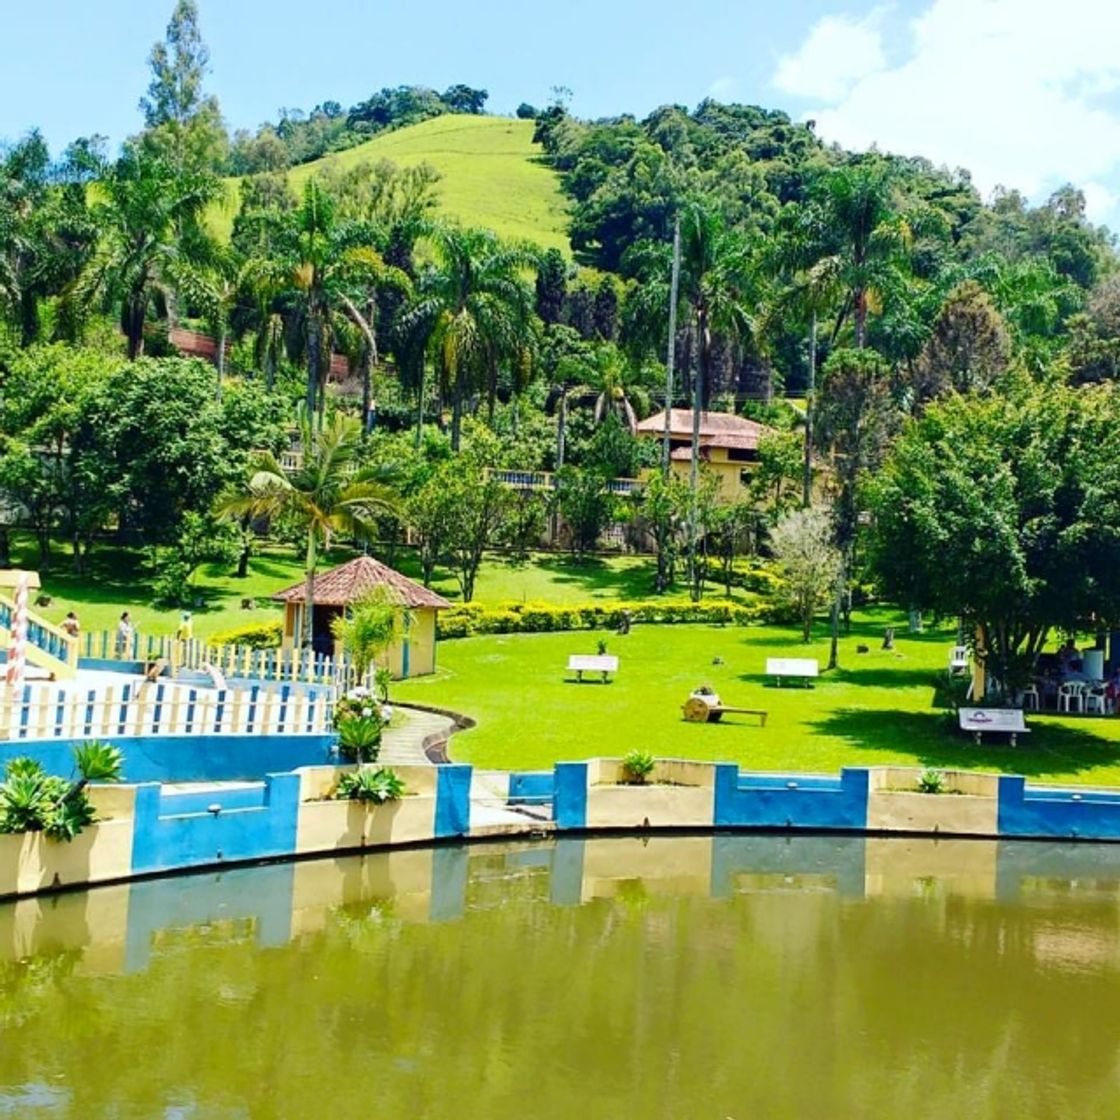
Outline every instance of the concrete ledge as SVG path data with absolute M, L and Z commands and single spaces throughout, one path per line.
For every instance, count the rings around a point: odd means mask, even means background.
M 923 770 L 916 768 L 886 767 L 870 771 L 867 817 L 867 830 L 993 837 L 998 835 L 998 780 L 996 776 L 959 771 L 941 771 L 944 779 L 943 792 L 936 794 L 918 792 L 918 782 Z

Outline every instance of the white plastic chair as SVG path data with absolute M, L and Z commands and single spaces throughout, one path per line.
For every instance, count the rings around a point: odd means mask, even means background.
M 1080 682 L 1067 682 L 1059 685 L 1057 698 L 1059 711 L 1071 712 L 1075 710 L 1080 713 L 1084 712 L 1084 684 Z
M 969 663 L 968 647 L 959 645 L 952 648 L 949 660 L 949 672 L 953 674 L 967 671 Z
M 1106 691 L 1103 684 L 1094 684 L 1087 689 L 1083 695 L 1083 704 L 1085 713 L 1095 712 L 1100 715 L 1105 715 L 1107 710 Z
M 1040 698 L 1037 686 L 1032 684 L 1028 686 L 1023 690 L 1022 697 L 1022 706 L 1024 710 L 1032 710 L 1036 711 L 1040 710 Z

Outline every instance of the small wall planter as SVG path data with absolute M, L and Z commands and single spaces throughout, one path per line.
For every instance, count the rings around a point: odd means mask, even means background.
M 919 768 L 885 767 L 870 770 L 867 816 L 867 830 L 890 832 L 939 833 L 950 835 L 996 836 L 998 829 L 998 797 L 999 781 L 998 776 L 957 771 L 942 771 L 944 778 L 943 792 L 936 794 L 917 792 L 918 781 L 922 772 Z
M 620 759 L 595 759 L 588 762 L 588 781 L 586 823 L 587 828 L 688 827 L 711 828 L 714 808 L 715 767 L 709 764 L 672 760 L 658 760 L 653 771 L 642 784 L 629 784 Z
M 90 787 L 89 796 L 102 820 L 87 828 L 70 843 L 50 840 L 40 832 L 0 835 L 0 897 L 31 893 L 73 885 L 101 882 L 130 877 L 132 866 L 134 788 L 129 787 Z
M 358 767 L 320 767 L 306 768 L 300 771 L 301 785 L 296 844 L 297 854 L 404 844 L 431 840 L 436 834 L 436 770 L 431 767 L 406 767 L 392 767 L 405 783 L 407 795 L 399 800 L 379 805 L 355 800 L 327 800 L 342 774 L 355 771 Z

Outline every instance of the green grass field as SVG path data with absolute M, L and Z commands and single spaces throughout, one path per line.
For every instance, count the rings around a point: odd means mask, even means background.
M 822 676 L 813 688 L 774 688 L 763 674 L 767 656 L 812 656 L 826 664 L 828 651 L 823 625 L 813 646 L 805 647 L 793 631 L 777 627 L 638 626 L 626 637 L 600 632 L 491 636 L 442 642 L 437 675 L 395 685 L 395 698 L 453 708 L 476 718 L 479 726 L 452 739 L 452 757 L 478 766 L 523 769 L 548 768 L 557 760 L 619 755 L 638 747 L 660 756 L 736 762 L 753 769 L 832 773 L 846 765 L 902 764 L 1012 772 L 1051 782 L 1120 785 L 1120 719 L 1031 717 L 1032 732 L 1012 749 L 1002 737 L 978 747 L 952 727 L 949 717 L 935 705 L 935 684 L 944 678 L 952 630 L 908 636 L 899 617 L 884 610 L 861 614 L 842 643 L 840 672 Z M 767 726 L 760 729 L 753 717 L 725 717 L 725 722 L 706 725 L 684 724 L 679 709 L 690 691 L 703 683 L 711 685 L 727 704 L 768 710 Z M 620 670 L 612 684 L 574 683 L 564 669 L 570 653 L 594 653 L 600 636 L 620 659 Z M 899 626 L 895 652 L 880 650 L 883 628 L 890 623 Z M 855 652 L 860 643 L 871 647 L 867 654 Z
M 543 601 L 555 604 L 570 604 L 649 597 L 652 592 L 654 573 L 650 557 L 610 557 L 577 564 L 563 554 L 541 554 L 522 564 L 491 556 L 484 561 L 476 587 L 476 601 L 485 604 L 514 601 Z M 77 611 L 84 631 L 114 629 L 122 610 L 128 609 L 139 632 L 157 635 L 173 634 L 178 624 L 179 611 L 155 609 L 151 604 L 151 591 L 135 552 L 98 548 L 89 577 L 74 576 L 65 548 L 60 544 L 52 571 L 42 575 L 42 590 L 53 598 L 49 607 L 38 609 L 50 621 L 59 622 L 69 610 Z M 238 581 L 226 567 L 203 565 L 195 579 L 195 593 L 203 602 L 194 611 L 194 634 L 203 639 L 219 631 L 280 617 L 280 608 L 267 602 L 269 595 L 303 579 L 302 559 L 294 550 L 271 546 L 252 557 L 248 578 Z M 451 601 L 462 598 L 452 573 L 439 568 L 432 588 Z M 418 581 L 421 573 L 413 551 L 401 549 L 392 560 L 395 566 Z M 36 553 L 26 535 L 17 537 L 14 560 L 34 570 Z M 354 553 L 338 551 L 321 561 L 321 570 L 351 558 Z M 243 610 L 240 604 L 246 597 L 257 602 L 255 610 Z
M 489 228 L 504 238 L 529 240 L 544 248 L 556 247 L 568 254 L 566 202 L 560 191 L 557 175 L 541 162 L 539 146 L 532 145 L 533 122 L 499 117 L 447 115 L 381 135 L 359 146 L 292 169 L 288 179 L 296 191 L 329 160 L 341 167 L 387 159 L 403 167 L 428 162 L 440 173 L 439 194 L 441 211 L 464 224 Z M 237 180 L 230 180 L 224 203 L 211 209 L 210 222 L 215 233 L 227 239 L 241 198 Z

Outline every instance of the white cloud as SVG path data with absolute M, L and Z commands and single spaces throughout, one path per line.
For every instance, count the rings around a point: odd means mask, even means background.
M 1089 220 L 1095 224 L 1108 223 L 1115 218 L 1120 200 L 1115 192 L 1108 187 L 1098 182 L 1088 181 L 1079 184 L 1086 200 L 1086 213 Z
M 1000 183 L 1037 197 L 1069 180 L 1084 189 L 1096 220 L 1116 216 L 1116 195 L 1120 182 L 1120 107 L 1106 100 L 1120 87 L 1120 5 L 1111 0 L 985 0 L 934 0 L 910 25 L 910 55 L 896 66 L 869 65 L 838 92 L 828 93 L 829 80 L 817 83 L 817 98 L 828 106 L 808 112 L 822 137 L 859 150 L 875 145 L 887 151 L 925 156 L 937 163 L 967 167 L 984 194 Z M 797 59 L 807 58 L 837 17 L 827 17 L 812 29 Z M 791 91 L 789 60 L 781 60 L 774 83 Z M 813 88 L 808 78 L 801 89 Z
M 780 60 L 773 80 L 776 87 L 795 96 L 833 101 L 841 99 L 862 77 L 883 69 L 885 62 L 880 24 L 884 9 L 877 9 L 861 20 L 842 15 L 823 17 L 812 29 L 808 37 L 796 54 L 783 56 Z

